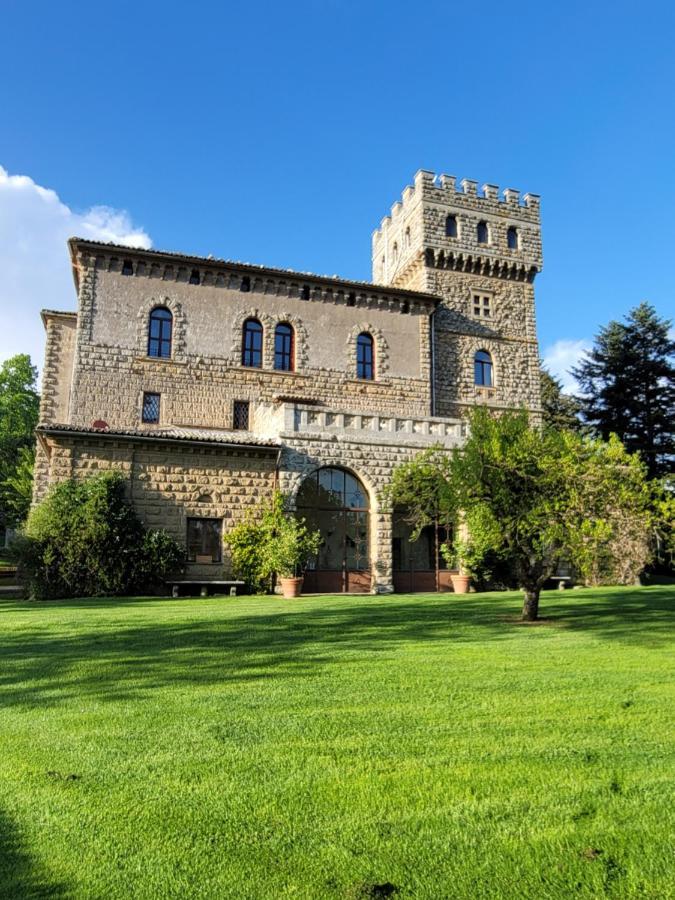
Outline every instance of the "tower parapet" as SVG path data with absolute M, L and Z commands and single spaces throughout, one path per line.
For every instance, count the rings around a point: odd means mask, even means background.
M 506 187 L 502 192 L 497 185 L 485 184 L 479 189 L 478 181 L 463 178 L 458 189 L 456 176 L 419 170 L 412 184 L 405 188 L 400 199 L 392 207 L 390 215 L 384 217 L 372 237 L 373 281 L 384 284 L 402 283 L 410 279 L 410 267 L 423 261 L 436 263 L 440 258 L 443 265 L 449 260 L 456 261 L 463 267 L 470 258 L 472 266 L 479 265 L 487 272 L 509 272 L 511 277 L 533 279 L 542 266 L 540 227 L 540 197 L 528 192 L 521 197 L 519 190 Z

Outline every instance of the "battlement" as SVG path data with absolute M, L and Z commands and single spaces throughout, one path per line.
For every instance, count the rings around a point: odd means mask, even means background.
M 477 181 L 465 177 L 458 182 L 455 176 L 419 169 L 412 185 L 407 186 L 372 235 L 373 279 L 385 284 L 397 283 L 409 269 L 424 257 L 440 251 L 468 253 L 494 261 L 515 262 L 529 271 L 541 269 L 540 210 L 540 196 L 533 193 L 523 193 L 513 188 L 500 189 L 497 185 L 486 183 L 480 187 Z M 480 227 L 485 227 L 485 236 L 477 234 Z

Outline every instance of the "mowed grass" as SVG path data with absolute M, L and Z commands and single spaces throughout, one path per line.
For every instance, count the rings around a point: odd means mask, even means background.
M 542 597 L 543 624 L 519 625 L 519 594 L 368 597 L 157 599 L 73 601 L 42 605 L 10 600 L 0 604 L 0 896 L 102 898 L 356 898 L 363 897 L 466 898 L 673 897 L 673 635 L 673 587 L 551 592 Z

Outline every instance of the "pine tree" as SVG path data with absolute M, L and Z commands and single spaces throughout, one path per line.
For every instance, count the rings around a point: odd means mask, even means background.
M 556 428 L 563 428 L 577 431 L 581 429 L 581 422 L 579 418 L 580 405 L 576 398 L 563 392 L 562 385 L 560 381 L 541 366 L 540 371 L 540 382 L 543 424 Z
M 675 342 L 670 335 L 671 322 L 660 318 L 651 304 L 643 303 L 629 312 L 624 323 L 613 321 L 601 329 L 591 350 L 572 373 L 579 382 L 582 392 L 580 398 L 583 419 L 594 431 L 605 439 L 615 432 L 631 452 L 639 452 L 647 466 L 650 479 L 675 471 Z

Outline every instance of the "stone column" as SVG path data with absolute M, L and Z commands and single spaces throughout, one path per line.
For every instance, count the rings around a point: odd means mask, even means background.
M 388 594 L 393 593 L 393 563 L 392 540 L 392 513 L 388 510 L 372 510 L 371 515 L 371 542 L 372 564 L 372 585 L 371 592 L 375 594 Z

